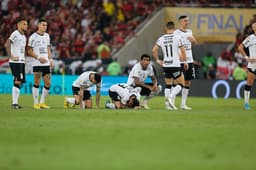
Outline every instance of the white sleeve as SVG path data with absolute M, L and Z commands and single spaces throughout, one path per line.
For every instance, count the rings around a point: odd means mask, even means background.
M 9 40 L 10 38 L 11 42 L 14 42 L 16 40 L 17 36 L 16 34 L 18 33 L 15 31 L 10 35 Z
M 28 46 L 33 48 L 35 44 L 35 40 L 33 34 L 29 37 Z
M 246 48 L 250 46 L 251 42 L 250 40 L 250 36 L 249 36 L 245 39 L 244 40 L 242 43 L 244 46 L 245 48 L 246 46 Z

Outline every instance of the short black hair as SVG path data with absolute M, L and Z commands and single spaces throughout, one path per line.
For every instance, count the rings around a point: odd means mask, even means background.
M 137 106 L 140 106 L 139 100 L 136 98 L 134 98 L 132 99 L 132 103 L 131 107 L 133 108 Z
M 48 21 L 44 18 L 40 18 L 38 21 L 38 23 L 45 22 L 46 22 Z
M 143 60 L 145 58 L 149 58 L 150 61 L 151 59 L 151 57 L 147 54 L 142 54 L 140 60 Z
M 18 17 L 16 20 L 16 22 L 17 24 L 22 21 L 26 21 L 28 20 L 24 17 Z
M 95 73 L 94 76 L 95 81 L 98 83 L 100 83 L 102 78 L 101 74 L 97 73 Z
M 169 21 L 166 25 L 167 29 L 174 29 L 175 24 L 173 23 L 175 22 Z
M 189 17 L 185 15 L 181 15 L 178 19 L 179 20 Z

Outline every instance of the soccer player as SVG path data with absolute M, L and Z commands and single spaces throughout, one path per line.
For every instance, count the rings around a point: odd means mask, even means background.
M 90 71 L 88 71 L 83 73 L 73 82 L 72 87 L 72 89 L 74 97 L 65 97 L 64 102 L 64 108 L 67 108 L 72 107 L 79 104 L 81 109 L 88 108 L 92 108 L 92 101 L 91 97 L 90 88 L 91 87 L 94 85 L 96 85 L 96 107 L 99 108 L 100 99 L 101 81 L 102 78 L 100 74 L 96 72 Z
M 179 36 L 174 34 L 175 29 L 174 27 L 174 23 L 171 21 L 167 23 L 166 28 L 166 34 L 165 34 L 158 38 L 158 39 L 152 49 L 153 56 L 158 64 L 162 66 L 163 66 L 165 78 L 165 83 L 166 85 L 164 93 L 165 95 L 165 99 L 166 109 L 169 110 L 177 110 L 174 99 L 179 92 L 180 92 L 184 85 L 184 76 L 181 67 L 180 61 L 185 62 L 186 60 L 186 52 L 182 40 Z M 160 48 L 161 49 L 163 56 L 163 60 L 159 60 L 159 56 L 158 52 Z M 188 70 L 188 64 L 184 63 L 184 67 Z M 172 88 L 172 84 L 174 80 L 176 84 L 176 86 Z
M 185 66 L 184 68 L 184 63 L 181 64 L 181 66 L 185 79 L 185 85 L 182 90 L 182 96 L 180 108 L 186 110 L 191 110 L 192 108 L 187 106 L 187 104 L 186 103 L 190 88 L 191 84 L 191 80 L 195 78 L 195 71 L 193 61 L 194 63 L 192 52 L 192 44 L 196 42 L 196 38 L 194 37 L 191 29 L 188 29 L 189 23 L 189 18 L 186 16 L 180 16 L 179 18 L 180 28 L 175 31 L 174 33 L 179 35 L 182 39 L 184 43 L 184 46 L 186 50 L 186 62 L 188 63 L 188 67 L 187 71 Z
M 25 55 L 26 39 L 27 39 L 25 34 L 28 28 L 28 23 L 26 19 L 22 18 L 20 18 L 17 22 L 17 29 L 13 32 L 12 33 L 8 39 L 5 44 L 6 50 L 8 54 L 9 58 L 9 63 L 13 77 L 14 84 L 12 88 L 12 108 L 17 109 L 19 109 L 23 107 L 18 104 L 18 100 L 20 95 L 20 88 L 21 84 L 25 82 Z
M 127 82 L 128 85 L 134 87 L 141 87 L 142 89 L 140 94 L 145 97 L 143 101 L 141 101 L 141 106 L 146 109 L 150 109 L 150 108 L 147 103 L 148 103 L 148 100 L 154 96 L 159 94 L 160 93 L 162 88 L 160 84 L 159 86 L 157 83 L 157 80 L 154 73 L 153 67 L 150 63 L 150 56 L 146 54 L 142 54 L 144 55 L 141 55 L 140 62 L 139 62 L 133 66 L 133 67 L 129 74 Z M 150 77 L 152 81 L 152 83 L 145 83 L 145 81 L 147 77 Z
M 109 90 L 109 95 L 112 100 L 112 102 L 111 104 L 108 100 L 105 106 L 107 108 L 114 109 L 131 108 L 138 109 L 140 105 L 139 101 L 140 99 L 140 93 L 141 89 L 140 87 L 134 88 L 125 84 L 115 84 L 111 86 Z
M 248 67 L 247 78 L 247 84 L 245 85 L 244 92 L 244 108 L 245 110 L 249 110 L 250 109 L 250 105 L 249 103 L 251 86 L 253 85 L 255 79 L 256 71 L 256 23 L 255 21 L 252 25 L 252 29 L 254 33 L 245 38 L 241 44 L 240 43 L 238 50 L 239 48 L 240 53 L 243 55 L 248 62 L 247 69 Z M 245 47 L 248 48 L 249 48 L 249 57 L 246 53 L 244 49 Z
M 34 76 L 34 84 L 32 88 L 32 92 L 34 101 L 34 109 L 47 109 L 51 108 L 49 106 L 45 104 L 45 99 L 47 96 L 50 88 L 51 80 L 51 69 L 53 66 L 53 61 L 51 53 L 50 42 L 50 37 L 48 33 L 46 33 L 47 27 L 47 21 L 44 19 L 39 19 L 38 23 L 38 27 L 37 31 L 32 34 L 29 39 L 28 44 L 28 55 L 34 58 L 33 64 L 32 64 Z M 43 77 L 44 85 L 44 86 L 40 100 L 40 103 L 38 102 L 39 98 L 39 88 L 41 77 Z

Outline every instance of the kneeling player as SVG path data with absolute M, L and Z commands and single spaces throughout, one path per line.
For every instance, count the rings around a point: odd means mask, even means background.
M 71 106 L 80 105 L 81 110 L 82 109 L 87 108 L 92 108 L 92 101 L 90 91 L 90 87 L 93 87 L 91 86 L 96 85 L 96 107 L 99 108 L 100 97 L 101 81 L 101 75 L 98 73 L 92 71 L 88 71 L 83 73 L 73 82 L 72 87 L 72 89 L 74 97 L 66 97 L 64 101 L 64 108 L 68 108 Z
M 116 85 L 112 85 L 109 90 L 109 95 L 112 100 L 112 102 L 111 104 L 108 100 L 105 106 L 107 108 L 114 109 L 131 108 L 138 109 L 140 105 L 139 101 L 141 88 L 135 88 L 131 87 L 126 84 L 114 84 Z

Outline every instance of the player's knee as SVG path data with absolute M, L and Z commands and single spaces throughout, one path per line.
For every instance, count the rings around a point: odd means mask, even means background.
M 247 91 L 250 91 L 251 90 L 251 86 L 249 85 L 245 85 L 245 88 L 243 88 Z
M 35 88 L 39 88 L 39 85 L 35 84 L 32 86 Z
M 92 108 L 92 101 L 90 100 L 85 100 L 85 108 Z
M 166 85 L 165 88 L 170 89 L 172 88 L 172 85 Z
M 20 88 L 20 84 L 16 83 L 14 83 L 14 87 L 18 88 L 19 90 Z
M 184 87 L 183 84 L 180 83 L 176 84 L 182 88 Z
M 45 89 L 48 90 L 50 89 L 50 86 L 44 86 Z

